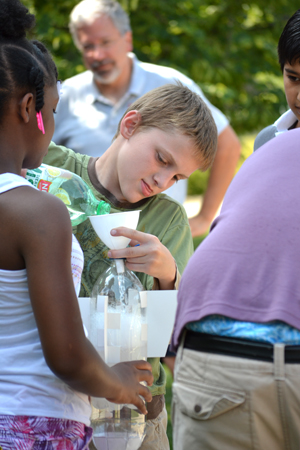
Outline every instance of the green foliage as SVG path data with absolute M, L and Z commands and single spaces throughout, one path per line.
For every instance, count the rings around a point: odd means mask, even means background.
M 209 171 L 204 172 L 196 171 L 189 177 L 188 182 L 188 195 L 202 195 L 205 193 L 209 176 Z
M 193 238 L 194 250 L 196 250 L 196 249 L 202 242 L 206 237 L 208 235 L 208 231 L 206 234 L 199 236 L 197 236 Z
M 255 130 L 274 121 L 285 107 L 285 100 L 276 52 L 278 38 L 287 19 L 300 5 L 293 1 L 288 4 L 282 0 L 272 3 L 262 0 L 251 3 L 240 3 L 233 0 L 222 1 L 218 0 L 194 0 L 163 2 L 156 0 L 139 0 L 139 8 L 131 16 L 135 39 L 135 51 L 141 59 L 158 64 L 171 65 L 193 78 L 202 88 L 207 97 L 229 117 L 235 129 L 239 132 Z
M 241 153 L 237 167 L 236 172 L 238 171 L 238 170 L 246 159 L 253 153 L 254 142 L 256 135 L 257 134 L 244 134 L 246 135 L 239 136 L 239 137 L 241 144 Z
M 54 2 L 47 0 L 21 0 L 29 9 L 33 13 L 36 15 L 36 25 L 33 37 L 42 41 L 51 52 L 58 68 L 59 76 L 62 80 L 81 72 L 84 70 L 82 59 L 80 54 L 74 45 L 68 28 L 69 16 L 72 9 L 78 2 L 77 0 L 61 0 L 58 2 Z
M 209 176 L 209 171 L 205 172 L 196 171 L 189 177 L 188 182 L 188 195 L 192 196 L 193 195 L 202 195 L 205 193 Z M 241 144 L 241 153 L 237 167 L 236 172 L 242 164 L 253 151 L 254 140 L 256 136 L 255 132 L 254 134 L 246 134 L 239 136 Z
M 166 392 L 165 397 L 166 407 L 168 415 L 168 418 L 167 433 L 170 445 L 170 450 L 172 450 L 173 446 L 172 435 L 172 430 L 171 413 L 172 393 L 172 388 L 173 378 L 171 372 L 168 367 L 164 364 L 163 365 L 164 369 L 166 373 Z
M 228 116 L 233 126 L 238 133 L 257 131 L 274 121 L 286 108 L 286 102 L 283 90 L 282 78 L 277 58 L 277 43 L 282 30 L 287 20 L 299 7 L 297 0 L 278 0 L 274 2 L 259 0 L 240 2 L 233 0 L 171 0 L 162 2 L 161 0 L 120 0 L 121 4 L 130 14 L 134 38 L 134 49 L 139 58 L 144 61 L 173 67 L 188 75 L 201 86 L 206 96 Z M 48 0 L 22 0 L 36 14 L 37 20 L 35 36 L 43 41 L 52 52 L 59 69 L 60 77 L 64 79 L 84 70 L 80 55 L 73 44 L 68 29 L 69 13 L 78 0 L 62 0 L 55 2 Z

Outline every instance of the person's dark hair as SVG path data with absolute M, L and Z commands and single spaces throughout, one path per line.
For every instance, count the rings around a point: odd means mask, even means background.
M 35 108 L 38 113 L 44 105 L 44 86 L 53 86 L 57 80 L 57 70 L 49 52 L 41 42 L 33 40 L 31 41 L 26 38 L 26 32 L 30 30 L 35 24 L 35 18 L 19 0 L 0 0 L 0 122 L 6 110 L 8 101 L 15 95 L 24 95 L 28 92 L 32 92 L 35 96 Z
M 281 69 L 283 72 L 284 65 L 287 63 L 292 64 L 299 60 L 300 60 L 300 8 L 290 18 L 286 24 L 281 35 L 279 39 L 278 48 L 278 56 Z

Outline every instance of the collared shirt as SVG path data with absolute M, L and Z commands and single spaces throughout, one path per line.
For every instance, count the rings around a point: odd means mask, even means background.
M 254 144 L 254 151 L 255 151 L 262 146 L 267 142 L 275 137 L 279 136 L 279 135 L 288 131 L 295 128 L 297 124 L 298 119 L 291 109 L 290 109 L 283 114 L 271 125 L 266 127 L 256 136 Z
M 129 106 L 137 99 L 152 89 L 170 83 L 174 83 L 178 80 L 200 95 L 209 107 L 216 123 L 219 135 L 229 123 L 222 112 L 215 107 L 207 100 L 199 86 L 190 79 L 178 71 L 172 68 L 140 62 L 131 52 L 129 56 L 133 61 L 133 68 L 131 82 L 129 88 L 122 98 L 115 105 L 101 94 L 93 80 L 93 75 L 91 71 L 86 71 L 67 80 L 63 83 L 63 91 L 55 119 L 56 126 L 53 141 L 57 144 L 63 145 L 77 152 L 91 156 L 101 156 L 111 144 L 121 118 Z M 187 180 L 182 180 L 169 188 L 167 193 L 181 203 L 185 200 L 187 185 Z
M 275 132 L 275 136 L 277 136 L 280 134 L 285 132 L 294 127 L 295 123 L 297 123 L 298 119 L 291 109 L 290 109 L 283 114 L 274 122 L 274 126 L 276 127 L 277 131 Z

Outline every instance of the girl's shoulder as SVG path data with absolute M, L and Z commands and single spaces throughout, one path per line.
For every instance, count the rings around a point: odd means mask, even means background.
M 10 270 L 16 270 L 24 268 L 24 262 L 26 254 L 34 248 L 39 252 L 51 250 L 51 245 L 54 246 L 64 240 L 68 232 L 71 234 L 71 225 L 69 215 L 67 209 L 61 200 L 52 195 L 40 191 L 26 184 L 22 184 L 0 194 L 0 233 L 1 237 L 0 244 L 0 268 Z

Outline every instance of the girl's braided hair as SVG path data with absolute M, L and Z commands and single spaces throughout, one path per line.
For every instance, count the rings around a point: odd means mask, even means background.
M 8 101 L 15 95 L 24 95 L 28 92 L 32 92 L 35 96 L 35 108 L 38 113 L 44 105 L 44 86 L 53 86 L 57 80 L 57 70 L 49 52 L 41 42 L 34 40 L 28 40 L 25 33 L 35 25 L 35 18 L 19 0 L 0 0 L 0 122 L 6 110 Z

